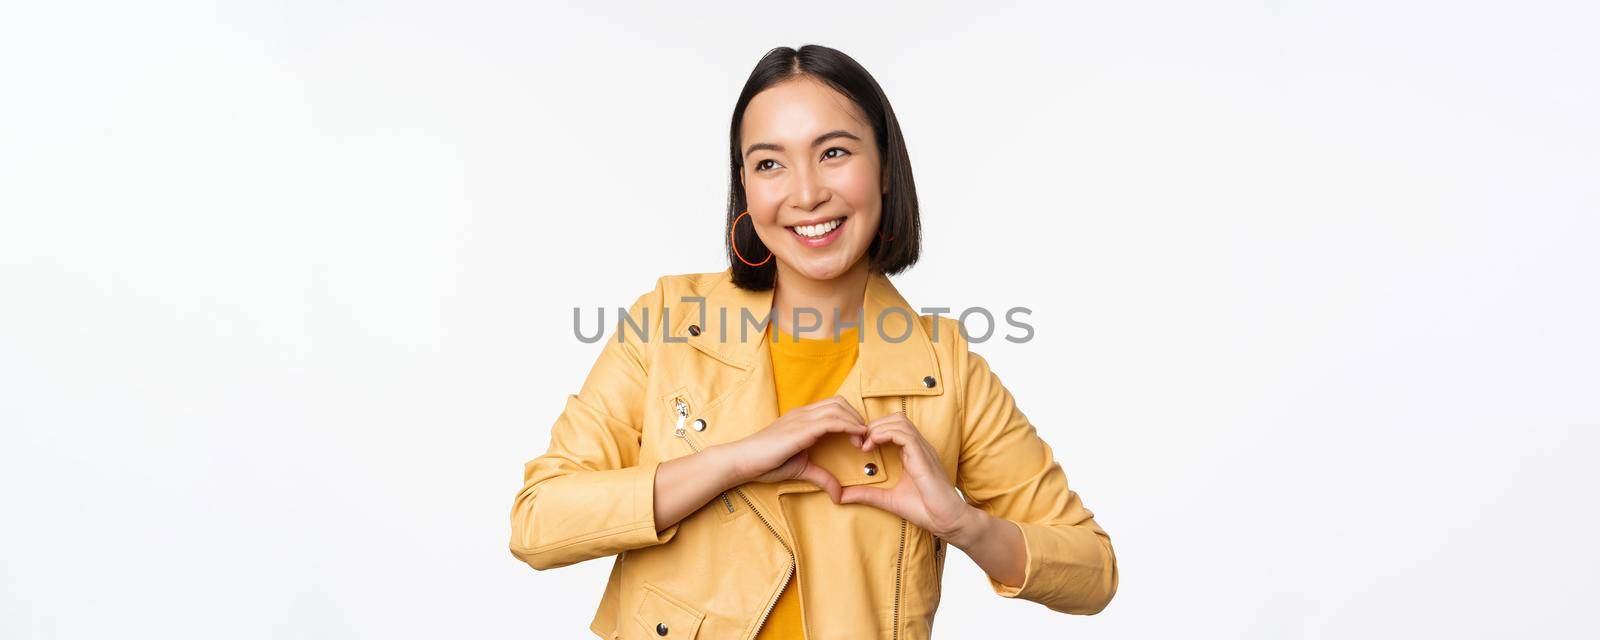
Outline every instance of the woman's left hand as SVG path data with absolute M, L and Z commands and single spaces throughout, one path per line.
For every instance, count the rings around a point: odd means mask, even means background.
M 977 511 L 960 496 L 947 476 L 933 447 L 903 413 L 895 413 L 870 421 L 866 437 L 851 435 L 851 441 L 865 452 L 890 441 L 900 446 L 902 466 L 906 474 L 893 488 L 886 489 L 864 485 L 844 487 L 840 503 L 861 503 L 894 513 L 948 541 L 955 536 L 974 519 L 970 512 Z

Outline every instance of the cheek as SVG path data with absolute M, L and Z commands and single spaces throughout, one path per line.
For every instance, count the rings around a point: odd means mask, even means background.
M 873 171 L 851 171 L 840 173 L 832 185 L 835 192 L 843 196 L 856 213 L 869 213 L 877 211 L 881 206 L 882 195 L 879 189 L 879 178 Z
M 777 217 L 782 201 L 781 195 L 769 186 L 765 187 L 753 185 L 747 185 L 745 193 L 746 205 L 750 216 L 764 236 L 768 230 L 777 228 Z
M 858 222 L 854 227 L 852 235 L 863 237 L 874 233 L 882 214 L 882 193 L 879 189 L 878 176 L 869 172 L 841 176 L 835 187 L 836 193 L 845 198 Z
M 778 224 L 777 216 L 778 206 L 774 204 L 769 205 L 756 200 L 754 196 L 747 193 L 747 202 L 750 213 L 749 219 L 753 220 L 756 234 L 767 247 L 781 247 L 783 234 L 789 233 L 786 229 Z

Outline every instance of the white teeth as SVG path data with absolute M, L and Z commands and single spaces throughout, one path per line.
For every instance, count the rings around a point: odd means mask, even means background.
M 793 227 L 796 233 L 805 237 L 816 238 L 825 235 L 839 226 L 842 222 L 842 218 L 838 218 L 820 224 L 799 226 Z

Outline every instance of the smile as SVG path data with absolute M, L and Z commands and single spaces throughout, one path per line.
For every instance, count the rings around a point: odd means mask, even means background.
M 814 248 L 826 246 L 840 235 L 839 231 L 844 225 L 847 217 L 840 217 L 810 225 L 802 225 L 787 227 L 798 241 L 803 245 Z

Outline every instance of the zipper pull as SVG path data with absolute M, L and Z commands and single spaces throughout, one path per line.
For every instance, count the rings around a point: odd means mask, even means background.
M 676 405 L 678 416 L 676 420 L 674 431 L 674 435 L 678 437 L 685 437 L 685 425 L 688 413 L 688 405 L 682 398 L 676 398 Z

